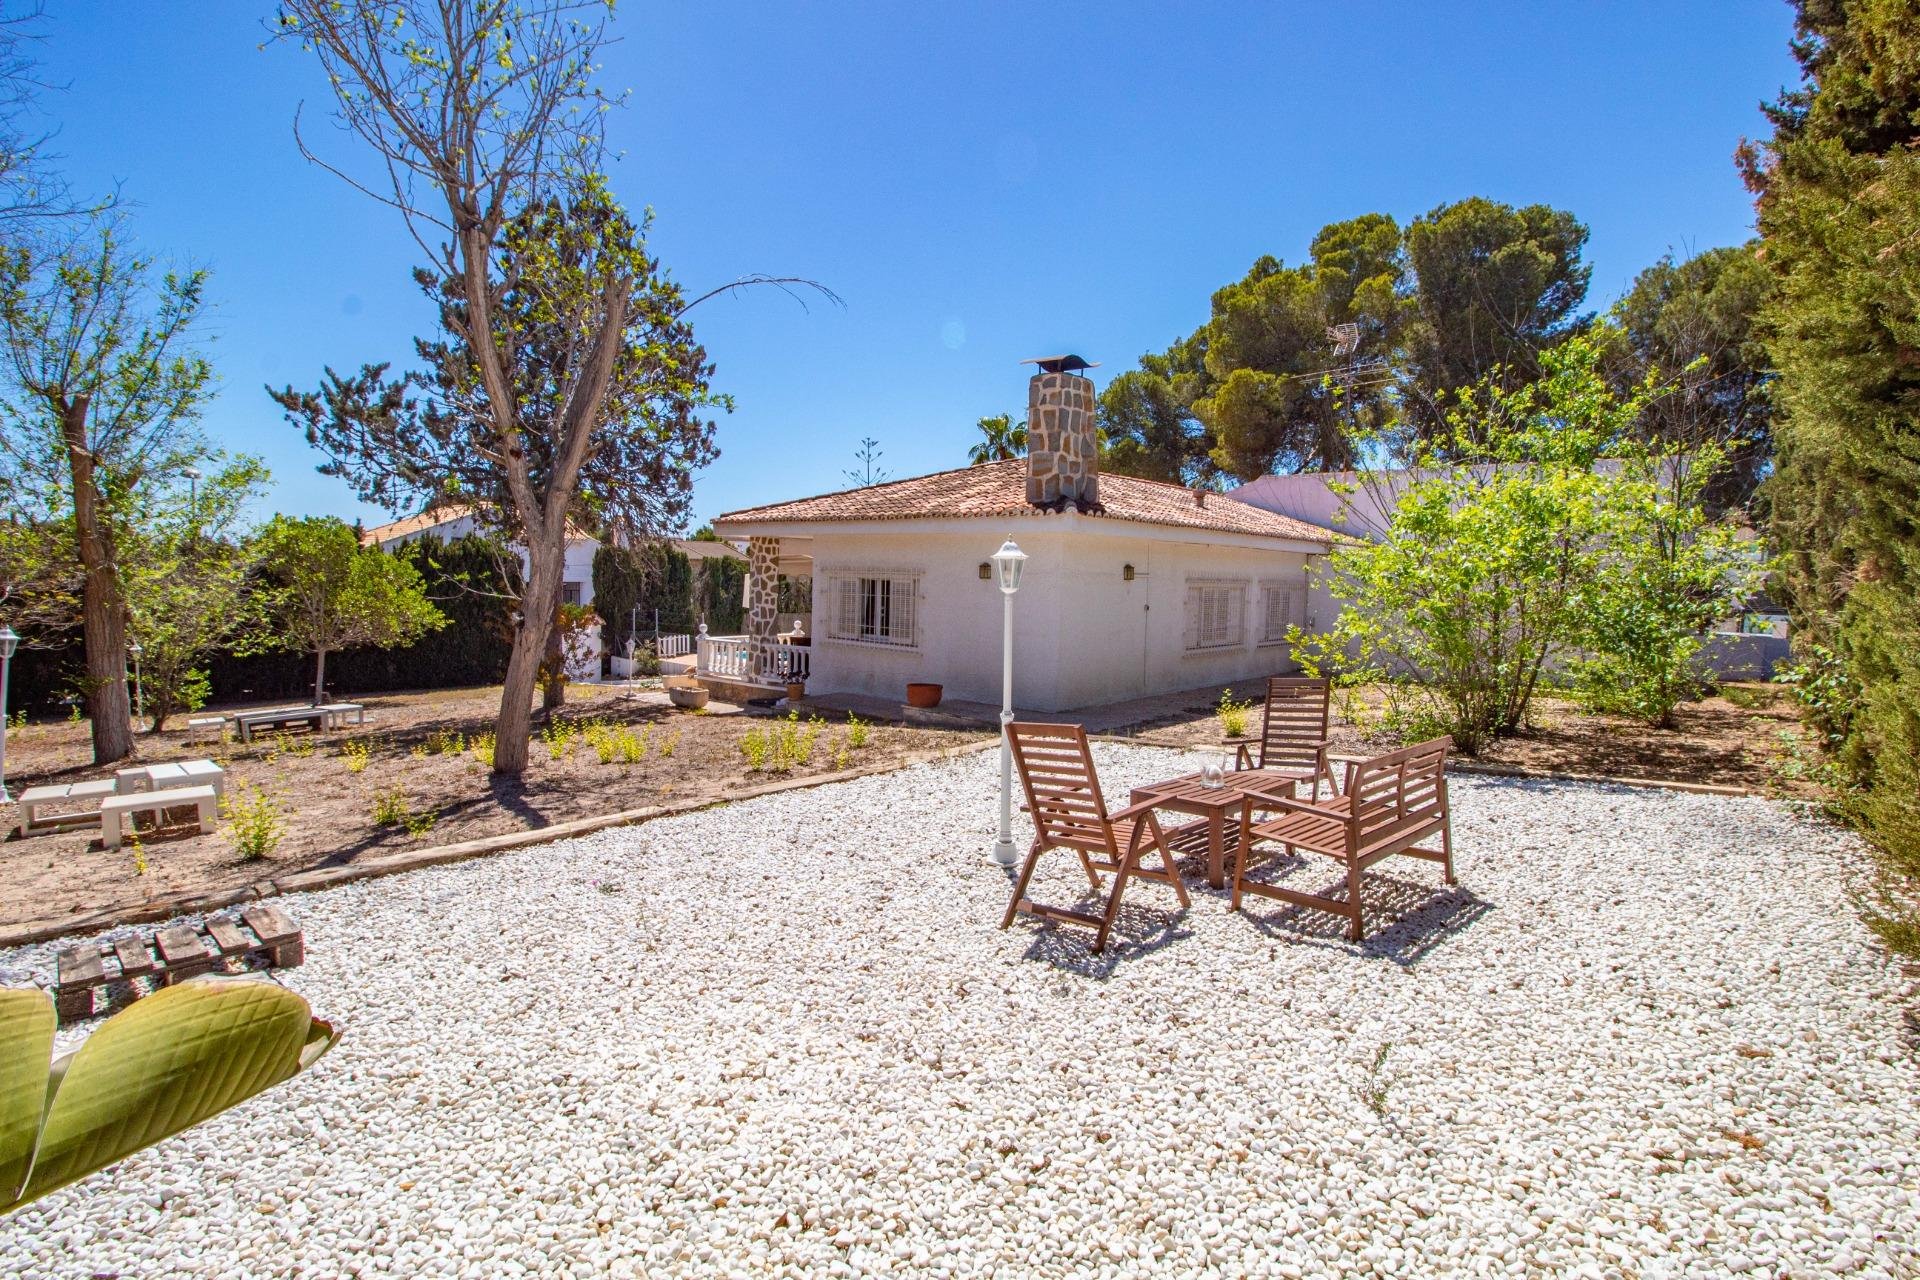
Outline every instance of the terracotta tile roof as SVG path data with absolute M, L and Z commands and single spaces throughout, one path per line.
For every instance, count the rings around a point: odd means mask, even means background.
M 362 545 L 369 546 L 407 537 L 462 519 L 472 513 L 469 505 L 442 506 L 418 515 L 407 517 L 382 525 L 364 529 L 361 535 Z
M 468 517 L 473 513 L 473 506 L 466 504 L 452 504 L 438 507 L 427 512 L 363 530 L 361 536 L 362 546 L 372 546 L 407 538 Z M 569 521 L 566 534 L 569 540 L 585 540 L 593 536 Z
M 1026 502 L 1026 460 L 1016 459 L 941 472 L 840 492 L 735 511 L 718 517 L 715 523 L 735 525 L 782 522 L 856 522 L 938 518 L 1048 518 L 1051 514 Z M 1172 484 L 1103 472 L 1099 478 L 1099 493 L 1105 511 L 1094 518 L 1326 543 L 1332 539 L 1329 531 L 1296 519 L 1270 512 L 1209 492 L 1202 503 L 1196 500 L 1196 491 Z
M 694 561 L 717 558 L 746 559 L 745 555 L 729 543 L 722 541 L 683 539 L 674 539 L 672 545 L 677 549 Z

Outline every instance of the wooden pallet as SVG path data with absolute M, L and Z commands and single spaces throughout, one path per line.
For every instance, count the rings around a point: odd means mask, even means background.
M 289 914 L 269 904 L 245 908 L 237 919 L 231 915 L 210 916 L 199 929 L 182 924 L 160 929 L 150 937 L 126 936 L 111 942 L 85 943 L 59 953 L 55 995 L 58 1020 L 63 1024 L 109 1011 L 118 996 L 130 1000 L 198 974 L 227 970 L 230 962 L 256 960 L 269 967 L 295 967 L 305 960 L 302 930 Z M 105 994 L 96 1010 L 96 992 Z

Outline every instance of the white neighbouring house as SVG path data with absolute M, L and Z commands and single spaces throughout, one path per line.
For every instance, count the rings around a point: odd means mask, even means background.
M 1092 381 L 1045 361 L 1029 384 L 1029 456 L 727 513 L 713 522 L 717 534 L 748 545 L 748 633 L 713 640 L 714 659 L 701 670 L 772 689 L 791 671 L 805 670 L 808 695 L 862 694 L 900 702 L 910 681 L 940 684 L 945 698 L 997 705 L 1000 700 L 1002 601 L 989 558 L 1009 536 L 1029 556 L 1014 604 L 1015 700 L 1022 710 L 1061 711 L 1227 682 L 1250 681 L 1294 669 L 1284 637 L 1290 625 L 1316 630 L 1332 619 L 1331 602 L 1310 584 L 1310 564 L 1331 550 L 1329 531 L 1210 492 L 1098 471 Z M 811 578 L 812 609 L 804 655 L 777 633 L 774 588 L 780 576 Z

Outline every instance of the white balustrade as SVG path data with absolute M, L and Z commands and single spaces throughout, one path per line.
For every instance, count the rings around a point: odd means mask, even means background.
M 810 674 L 810 647 L 777 643 L 771 649 L 772 674 L 777 683 L 805 682 Z
M 665 634 L 658 637 L 657 656 L 663 658 L 686 656 L 693 651 L 693 637 L 686 634 Z
M 748 641 L 746 635 L 711 635 L 703 632 L 697 639 L 696 671 L 698 675 L 740 680 L 751 679 L 748 657 Z

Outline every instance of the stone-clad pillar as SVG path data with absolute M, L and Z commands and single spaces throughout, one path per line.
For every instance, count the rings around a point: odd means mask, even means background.
M 1044 371 L 1033 376 L 1029 387 L 1027 500 L 1033 505 L 1052 505 L 1064 501 L 1079 506 L 1098 506 L 1098 456 L 1095 395 L 1092 380 L 1072 373 Z
M 748 544 L 748 566 L 746 622 L 750 678 L 756 682 L 770 683 L 774 680 L 773 647 L 776 641 L 777 627 L 779 539 L 775 537 L 750 536 Z

